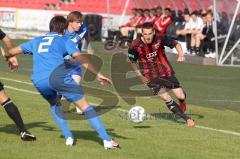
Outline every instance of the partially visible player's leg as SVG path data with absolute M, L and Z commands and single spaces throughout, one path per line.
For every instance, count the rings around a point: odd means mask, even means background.
M 197 53 L 196 46 L 196 40 L 197 32 L 193 32 L 191 38 L 191 50 L 190 50 L 193 55 L 195 55 Z
M 75 106 L 82 110 L 89 123 L 92 127 L 94 129 L 95 129 L 103 141 L 105 149 L 119 148 L 119 144 L 118 144 L 110 138 L 106 131 L 106 130 L 102 121 L 98 114 L 91 105 L 89 105 L 85 96 L 84 95 L 81 99 L 74 102 L 73 102 Z
M 192 119 L 182 112 L 182 111 L 179 106 L 171 97 L 167 92 L 162 91 L 159 93 L 159 97 L 160 96 L 162 100 L 164 100 L 166 104 L 170 111 L 171 111 L 175 114 L 178 115 L 185 120 L 188 126 L 194 127 L 195 125 Z
M 187 115 L 181 115 L 183 114 L 180 108 L 179 107 L 179 106 L 172 98 L 168 93 L 165 89 L 165 92 L 162 88 L 161 92 L 158 93 L 158 94 L 160 97 L 166 104 L 170 111 L 171 111 L 175 114 L 179 115 L 186 120 L 189 119 L 185 116 Z
M 108 143 L 112 143 L 107 146 L 106 148 L 115 148 L 120 146 L 118 144 L 114 144 L 115 142 L 111 140 L 111 139 L 108 135 L 102 122 L 100 118 L 97 113 L 92 106 L 89 105 L 84 95 L 84 93 L 80 85 L 75 81 L 74 80 L 72 76 L 72 69 L 70 68 L 68 69 L 64 66 L 68 64 L 69 63 L 65 63 L 54 70 L 49 78 L 49 82 L 51 87 L 52 88 L 62 95 L 70 102 L 74 103 L 74 105 L 82 110 L 87 119 L 89 123 L 98 133 L 101 138 Z
M 175 88 L 177 89 L 172 89 L 172 90 L 174 94 L 178 99 L 180 104 L 180 108 L 182 112 L 182 114 L 186 115 L 184 113 L 186 110 L 186 94 L 183 90 L 182 88 Z M 195 125 L 194 121 L 189 117 L 188 117 L 186 114 L 187 118 L 185 118 L 186 122 L 187 125 L 191 127 L 194 127 Z
M 179 114 L 182 118 L 186 120 L 186 124 L 189 126 L 194 127 L 195 125 L 194 121 L 189 117 L 185 114 L 184 113 L 186 110 L 186 95 L 181 86 L 180 85 L 180 84 L 177 78 L 173 75 L 167 78 L 170 82 L 171 83 L 173 84 L 172 88 L 168 87 L 173 91 L 174 94 L 178 99 L 180 103 L 180 106 L 177 104 L 180 110 L 181 110 L 181 114 Z
M 4 91 L 3 85 L 0 81 L 0 103 L 4 108 L 8 115 L 14 122 L 18 128 L 20 132 L 21 139 L 26 141 L 31 140 L 36 140 L 36 137 L 29 132 L 27 131 L 25 127 L 21 116 L 19 111 L 17 107 L 11 100 L 11 99 L 7 97 Z
M 62 86 L 59 90 L 64 97 L 70 102 L 71 102 L 77 107 L 82 110 L 85 116 L 92 128 L 96 130 L 96 131 L 99 135 L 103 141 L 105 149 L 108 149 L 119 148 L 119 144 L 112 140 L 107 133 L 103 123 L 97 112 L 94 109 L 88 102 L 83 92 L 81 87 L 79 85 L 72 83 L 71 85 L 65 84 L 65 88 L 69 87 L 68 89 L 64 89 L 69 91 L 67 92 L 62 92 L 60 89 L 64 88 Z
M 187 108 L 186 103 L 186 94 L 182 88 L 180 87 L 181 88 L 172 89 L 173 93 L 175 96 L 179 101 L 180 107 L 183 113 L 186 111 L 186 106 Z
M 70 145 L 74 144 L 73 143 L 73 136 L 69 128 L 64 114 L 61 108 L 60 99 L 60 97 L 55 90 L 54 90 L 50 87 L 47 79 L 46 79 L 39 82 L 35 83 L 34 84 L 36 88 L 40 93 L 43 97 L 43 98 L 49 102 L 50 106 L 50 111 L 53 118 L 56 124 L 59 128 L 63 134 L 66 140 L 66 142 L 69 138 L 72 140 L 71 144 L 67 143 L 65 144 Z

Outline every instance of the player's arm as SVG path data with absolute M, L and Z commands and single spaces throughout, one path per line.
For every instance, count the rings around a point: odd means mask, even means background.
M 9 50 L 8 53 L 6 53 L 5 57 L 8 58 L 15 56 L 19 54 L 23 53 L 23 51 L 21 47 L 20 46 L 16 46 L 18 47 L 15 47 Z
M 10 66 L 11 70 L 17 70 L 19 65 L 18 61 L 16 57 L 16 55 L 20 54 L 21 52 L 22 54 L 22 50 L 19 46 L 14 48 L 13 48 L 8 51 L 5 55 L 5 56 L 9 63 L 9 68 Z
M 0 40 L 2 40 L 8 49 L 8 50 L 12 48 L 13 47 L 12 42 L 12 41 L 0 28 Z M 12 69 L 10 70 L 15 70 L 17 69 L 19 64 L 18 65 L 18 61 L 16 57 L 9 57 L 11 58 L 6 58 L 6 61 L 7 59 L 9 63 L 8 63 L 10 68 Z M 7 54 L 2 48 L 1 52 L 2 50 L 2 54 L 5 58 L 6 57 L 6 53 Z
M 82 54 L 79 50 L 80 49 L 77 49 L 76 45 L 72 40 L 68 40 L 65 46 L 66 46 L 66 51 L 67 49 L 68 54 L 70 54 L 74 60 L 74 61 L 78 62 L 85 68 L 91 72 L 95 74 L 96 74 L 96 78 L 100 83 L 101 84 L 107 83 L 112 84 L 112 81 L 103 75 L 98 71 L 97 70 L 88 59 L 87 57 Z
M 142 83 L 146 85 L 146 84 L 150 82 L 143 76 L 136 63 L 138 58 L 139 58 L 139 56 L 136 50 L 131 46 L 128 51 L 128 56 L 130 61 L 130 65 L 137 76 L 142 82 Z
M 175 47 L 178 53 L 178 57 L 177 61 L 179 62 L 183 62 L 185 59 L 182 48 L 181 44 L 179 43 L 174 39 L 170 37 L 166 36 L 164 36 L 163 41 L 165 46 L 167 46 L 171 48 L 174 48 Z
M 13 46 L 12 41 L 0 28 L 0 40 L 2 40 L 6 46 L 8 50 L 12 48 Z
M 89 35 L 85 37 L 85 38 L 87 45 L 87 51 L 89 55 L 93 55 L 94 53 L 94 51 L 91 40 L 91 37 Z
M 12 40 L 6 35 L 2 40 L 8 49 L 14 48 L 13 47 Z
M 18 66 L 18 62 L 16 58 L 16 55 L 18 55 L 22 53 L 27 54 L 32 54 L 32 41 L 33 40 L 29 41 L 18 46 L 11 49 L 7 52 L 5 56 L 8 60 L 9 61 L 9 65 L 11 68 L 12 69 L 16 69 Z
M 101 74 L 102 73 L 97 71 L 97 70 L 88 59 L 88 58 L 79 52 L 77 52 L 75 53 L 71 56 L 85 68 L 91 72 L 95 74 L 96 74 L 96 78 L 100 83 L 100 84 L 104 85 L 102 84 L 106 83 L 112 84 L 112 81 L 108 78 Z
M 184 58 L 183 50 L 181 44 L 177 42 L 176 46 L 175 47 L 178 53 L 178 60 L 176 61 L 181 62 L 185 61 L 185 56 Z
M 137 76 L 143 84 L 147 85 L 149 83 L 149 79 L 148 81 L 147 78 L 143 76 L 139 69 L 138 68 L 136 64 L 137 63 L 132 63 L 131 61 L 130 65 Z

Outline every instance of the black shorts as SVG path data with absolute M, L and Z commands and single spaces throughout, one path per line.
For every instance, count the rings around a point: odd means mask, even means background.
M 151 81 L 147 84 L 149 88 L 151 88 L 153 91 L 154 95 L 157 95 L 158 93 L 161 89 L 168 90 L 179 88 L 181 88 L 180 84 L 177 78 L 173 75 L 168 77 L 163 77 L 156 79 L 155 79 Z
M 0 90 L 1 92 L 4 88 L 4 85 L 0 82 Z

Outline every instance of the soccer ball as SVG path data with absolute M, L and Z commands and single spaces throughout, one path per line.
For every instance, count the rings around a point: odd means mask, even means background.
M 131 121 L 135 123 L 140 123 L 144 121 L 146 117 L 146 114 L 144 108 L 140 106 L 136 106 L 132 107 L 129 111 L 128 116 Z

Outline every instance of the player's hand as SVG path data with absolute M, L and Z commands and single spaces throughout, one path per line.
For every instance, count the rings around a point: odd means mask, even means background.
M 180 30 L 176 30 L 176 34 L 179 35 L 183 32 Z
M 8 58 L 8 63 L 11 70 L 14 71 L 18 69 L 19 64 L 17 59 L 14 55 L 13 57 Z
M 94 50 L 92 49 L 90 49 L 87 51 L 89 55 L 93 55 L 94 54 Z
M 98 72 L 97 77 L 96 79 L 101 83 L 99 84 L 104 85 L 105 83 L 112 84 L 112 81 L 108 78 L 99 73 Z
M 185 61 L 185 57 L 183 55 L 179 55 L 177 61 L 180 62 L 184 62 Z
M 145 77 L 142 75 L 140 75 L 139 78 L 145 86 L 146 85 L 149 83 L 149 80 Z

